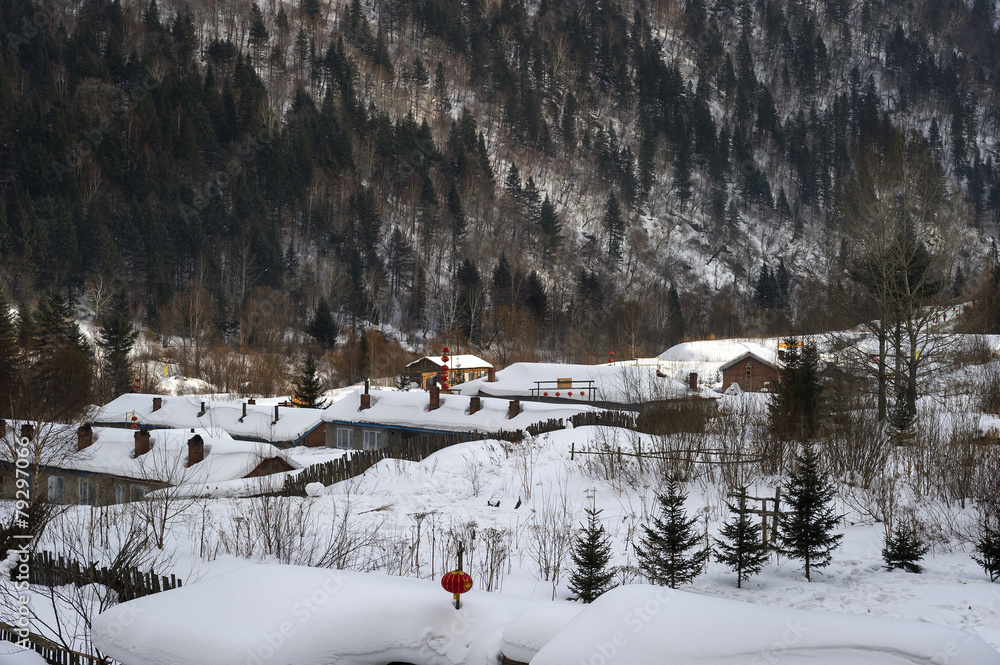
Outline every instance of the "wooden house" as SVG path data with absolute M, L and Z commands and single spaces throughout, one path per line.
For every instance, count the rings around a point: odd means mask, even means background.
M 755 392 L 768 391 L 777 379 L 780 371 L 778 358 L 772 361 L 752 352 L 747 352 L 723 365 L 720 369 L 723 379 L 723 392 L 735 383 L 744 391 Z
M 455 385 L 488 376 L 494 369 L 492 364 L 473 355 L 459 354 L 450 357 L 446 364 L 441 356 L 425 356 L 406 365 L 405 374 L 409 382 L 416 385 L 425 391 L 438 378 L 442 375 L 444 365 L 448 364 L 448 385 Z

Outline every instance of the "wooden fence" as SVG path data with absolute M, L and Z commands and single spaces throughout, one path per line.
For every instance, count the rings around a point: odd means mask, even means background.
M 283 488 L 278 494 L 282 496 L 305 496 L 305 485 L 316 482 L 328 485 L 350 479 L 363 473 L 383 459 L 399 459 L 418 462 L 443 449 L 456 444 L 482 438 L 498 439 L 517 442 L 523 438 L 523 433 L 519 431 L 501 431 L 485 435 L 469 433 L 455 433 L 424 435 L 413 437 L 381 449 L 366 451 L 351 451 L 343 457 L 321 464 L 310 466 L 294 476 L 287 478 Z
M 96 563 L 84 565 L 77 561 L 44 551 L 31 554 L 29 566 L 29 583 L 50 586 L 60 586 L 68 584 L 79 586 L 95 583 L 103 585 L 117 592 L 121 602 L 130 600 L 162 591 L 180 587 L 183 583 L 173 575 L 160 577 L 151 571 L 146 572 L 133 568 L 111 569 L 104 567 L 98 568 Z
M 37 653 L 50 665 L 108 665 L 111 661 L 67 649 L 39 635 L 29 632 L 27 639 L 31 645 L 31 649 Z M 0 622 L 0 640 L 16 643 L 22 639 L 14 627 Z

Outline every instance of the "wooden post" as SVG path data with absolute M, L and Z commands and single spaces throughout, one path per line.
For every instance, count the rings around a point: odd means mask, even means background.
M 460 542 L 458 549 L 458 570 L 461 571 L 463 570 L 463 563 L 464 545 Z M 455 593 L 454 598 L 455 606 L 457 610 L 461 608 L 461 599 L 459 593 Z

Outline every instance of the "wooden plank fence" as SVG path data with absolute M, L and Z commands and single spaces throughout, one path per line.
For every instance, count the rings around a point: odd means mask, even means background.
M 182 581 L 173 575 L 168 577 L 157 575 L 151 571 L 144 571 L 134 568 L 110 569 L 106 567 L 98 568 L 96 562 L 84 565 L 77 561 L 46 551 L 39 551 L 31 555 L 29 567 L 29 583 L 50 586 L 60 586 L 68 584 L 79 586 L 95 583 L 108 587 L 117 593 L 121 602 L 182 586 Z
M 29 632 L 27 637 L 32 649 L 51 665 L 108 665 L 111 661 L 67 649 L 39 635 Z M 15 627 L 0 622 L 0 640 L 16 643 L 21 639 Z
M 522 431 L 499 431 L 487 435 L 467 433 L 454 433 L 417 436 L 384 448 L 370 451 L 352 451 L 347 455 L 329 462 L 310 466 L 294 476 L 286 479 L 283 489 L 277 493 L 281 496 L 305 496 L 305 485 L 316 482 L 328 485 L 350 479 L 363 473 L 383 459 L 399 459 L 418 462 L 447 447 L 479 438 L 499 439 L 516 442 L 523 438 Z

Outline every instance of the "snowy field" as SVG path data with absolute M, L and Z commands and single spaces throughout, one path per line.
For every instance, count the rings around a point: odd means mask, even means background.
M 718 449 L 754 458 L 768 442 L 755 435 L 768 401 L 763 395 L 726 397 L 705 434 L 649 435 L 605 427 L 570 427 L 516 443 L 488 440 L 457 444 L 418 463 L 384 459 L 359 477 L 325 488 L 311 486 L 309 498 L 176 498 L 162 512 L 163 546 L 141 555 L 142 567 L 184 579 L 183 588 L 115 606 L 113 594 L 103 587 L 31 589 L 35 631 L 88 649 L 92 643 L 129 665 L 253 663 L 493 664 L 499 653 L 534 665 L 666 662 L 689 663 L 1000 663 L 1000 589 L 970 557 L 977 505 L 940 491 L 932 470 L 966 448 L 955 447 L 953 432 L 984 433 L 1000 420 L 970 410 L 974 395 L 923 398 L 917 433 L 875 460 L 836 459 L 833 453 L 870 454 L 853 440 L 821 442 L 825 462 L 841 489 L 835 504 L 843 537 L 830 564 L 806 580 L 799 562 L 773 555 L 763 570 L 736 589 L 736 575 L 712 558 L 694 582 L 676 593 L 643 584 L 633 547 L 656 510 L 656 496 L 669 472 L 683 475 L 687 509 L 709 544 L 730 516 L 725 504 L 730 488 L 746 483 L 752 496 L 773 496 L 781 476 L 759 464 L 719 465 Z M 71 552 L 83 560 L 112 561 L 134 532 L 127 529 L 134 506 L 105 511 L 72 507 L 45 536 L 41 548 Z M 569 600 L 570 548 L 586 509 L 594 506 L 611 538 L 616 582 L 624 586 L 589 607 Z M 914 516 L 931 548 L 921 574 L 885 570 L 881 555 L 886 517 Z M 475 587 L 457 614 L 437 580 L 455 566 L 459 543 Z M 976 383 L 985 367 L 972 366 L 939 381 Z M 314 610 L 302 603 L 331 579 L 335 589 Z M 994 448 L 975 448 L 985 465 L 996 462 Z M 628 457 L 637 451 L 659 451 L 666 460 Z M 4 607 L 10 606 L 11 583 L 1 574 Z

